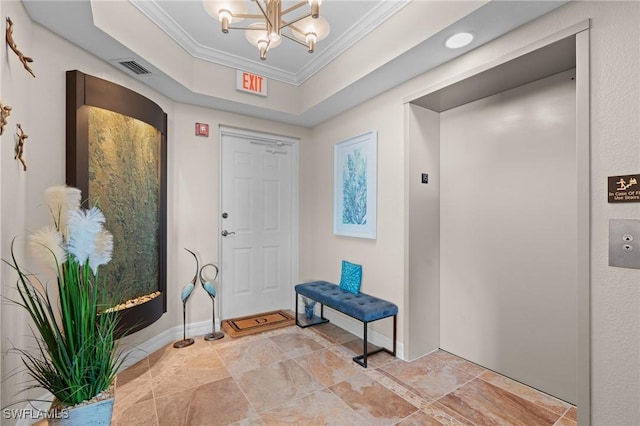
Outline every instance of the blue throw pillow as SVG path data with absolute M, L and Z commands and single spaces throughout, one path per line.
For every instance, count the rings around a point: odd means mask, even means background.
M 339 287 L 344 290 L 348 291 L 354 294 L 358 294 L 360 289 L 362 277 L 362 266 L 342 260 L 342 267 L 340 283 Z

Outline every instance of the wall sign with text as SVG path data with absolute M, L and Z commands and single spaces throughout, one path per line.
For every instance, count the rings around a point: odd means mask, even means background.
M 640 174 L 633 175 L 613 176 L 608 177 L 608 203 L 631 202 L 640 202 Z
M 236 70 L 236 90 L 251 93 L 257 95 L 267 97 L 267 79 L 262 76 L 257 75 L 249 72 L 244 71 Z

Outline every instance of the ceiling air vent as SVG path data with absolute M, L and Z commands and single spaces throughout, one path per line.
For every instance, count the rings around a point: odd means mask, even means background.
M 133 60 L 125 60 L 127 61 L 122 61 L 118 62 L 118 63 L 132 72 L 137 75 L 141 75 L 150 74 L 151 72 Z

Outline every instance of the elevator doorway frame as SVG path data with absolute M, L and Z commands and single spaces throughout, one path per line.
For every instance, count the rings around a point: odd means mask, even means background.
M 589 56 L 590 20 L 585 20 L 493 61 L 481 65 L 445 81 L 436 84 L 405 98 L 405 148 L 409 151 L 411 136 L 409 129 L 411 125 L 410 104 L 416 104 L 428 109 L 428 105 L 421 105 L 420 100 L 432 96 L 431 100 L 437 103 L 441 102 L 440 95 L 449 90 L 448 96 L 459 97 L 460 93 L 450 94 L 456 89 L 465 88 L 464 83 L 483 74 L 487 75 L 503 66 L 532 53 L 542 52 L 554 44 L 569 38 L 575 38 L 576 100 L 576 161 L 577 203 L 576 207 L 577 235 L 577 358 L 576 368 L 578 421 L 580 425 L 591 425 L 590 332 L 590 103 L 590 61 Z M 430 308 L 429 304 L 438 303 L 431 307 L 439 310 L 439 300 L 433 301 L 416 300 L 413 309 L 410 302 L 412 294 L 421 283 L 414 280 L 408 273 L 405 285 L 405 300 L 407 301 L 403 319 L 406 326 L 404 334 L 405 354 L 412 352 L 411 343 L 416 341 L 415 335 L 421 332 L 421 327 L 411 327 L 412 322 L 416 323 L 416 314 L 421 310 L 427 312 Z M 459 104 L 473 101 L 497 92 L 483 94 L 475 93 L 463 94 L 461 98 L 468 97 Z M 405 236 L 407 240 L 412 233 L 410 222 L 411 211 L 407 207 Z M 418 257 L 421 253 L 412 253 L 408 244 L 405 271 L 410 271 L 409 264 L 414 256 Z M 410 199 L 409 181 L 415 178 L 407 166 L 404 182 Z M 439 332 L 427 340 L 440 342 Z M 531 79 L 530 81 L 550 75 L 548 68 L 540 73 L 549 73 Z M 438 348 L 418 348 L 424 354 Z M 498 91 L 507 90 L 517 85 L 507 86 Z M 500 72 L 504 72 L 504 66 Z

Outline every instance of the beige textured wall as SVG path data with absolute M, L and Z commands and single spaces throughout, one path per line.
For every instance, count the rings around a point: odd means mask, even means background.
M 29 260 L 23 243 L 29 233 L 48 223 L 49 217 L 43 202 L 43 192 L 47 187 L 65 183 L 65 71 L 75 69 L 123 85 L 147 97 L 161 106 L 168 115 L 168 220 L 167 287 L 168 311 L 153 325 L 122 340 L 123 347 L 135 347 L 182 323 L 181 289 L 193 276 L 193 260 L 182 247 L 187 247 L 198 253 L 202 261 L 218 262 L 218 191 L 219 167 L 218 128 L 220 124 L 300 138 L 303 144 L 309 133 L 308 129 L 266 121 L 231 113 L 176 103 L 102 61 L 30 21 L 20 2 L 2 2 L 2 12 L 14 20 L 16 41 L 24 53 L 34 58 L 35 79 L 24 71 L 18 59 L 11 51 L 2 57 L 0 72 L 2 77 L 0 99 L 14 108 L 0 142 L 1 214 L 0 246 L 4 258 L 9 253 L 10 240 L 17 235 L 17 255 L 36 273 L 39 268 Z M 13 306 L 2 304 L 2 378 L 21 364 L 15 355 L 5 355 L 12 345 L 24 347 L 29 332 L 24 313 Z M 209 297 L 193 297 L 189 304 L 187 322 L 196 323 L 211 320 L 211 306 Z M 25 146 L 25 155 L 30 170 L 24 173 L 13 158 L 15 126 L 19 121 L 29 135 Z M 15 391 L 25 378 L 17 377 L 2 381 L 2 407 L 25 397 Z M 15 283 L 13 272 L 2 264 L 2 296 L 11 296 Z M 194 136 L 195 121 L 210 124 L 210 138 Z M 33 395 L 43 395 L 40 390 Z
M 339 261 L 347 256 L 363 261 L 367 276 L 363 289 L 399 303 L 401 315 L 406 315 L 402 294 L 406 289 L 407 277 L 402 266 L 404 259 L 404 237 L 398 235 L 404 227 L 404 183 L 400 177 L 404 174 L 404 134 L 401 104 L 416 93 L 499 58 L 585 19 L 591 19 L 591 326 L 592 425 L 631 425 L 640 424 L 640 290 L 640 271 L 608 267 L 608 219 L 613 218 L 640 218 L 640 204 L 613 205 L 606 202 L 606 176 L 637 172 L 640 168 L 640 96 L 640 2 L 570 2 L 570 3 L 463 56 L 422 75 L 314 128 L 311 142 L 303 147 L 301 153 L 301 278 L 330 278 L 339 276 Z M 332 236 L 332 143 L 370 129 L 379 130 L 378 240 L 366 242 Z M 400 337 L 405 332 L 400 320 Z
M 168 310 L 158 323 L 122 340 L 131 344 L 138 344 L 153 338 L 160 332 L 182 323 L 182 305 L 180 295 L 182 288 L 193 276 L 193 258 L 184 250 L 185 246 L 199 255 L 201 262 L 218 262 L 219 216 L 219 137 L 218 130 L 220 125 L 247 129 L 279 135 L 301 138 L 301 144 L 305 143 L 309 133 L 308 129 L 190 105 L 175 103 L 169 124 L 168 163 L 168 239 L 167 266 Z M 205 293 L 197 293 L 189 301 L 187 312 L 187 324 L 211 319 L 211 303 L 209 297 L 202 297 Z M 209 123 L 209 138 L 194 136 L 194 122 Z M 222 311 L 217 306 L 216 315 Z
M 405 257 L 407 280 L 407 288 L 405 292 L 405 301 L 409 318 L 406 325 L 405 336 L 405 359 L 414 359 L 440 347 L 440 318 L 441 314 L 440 299 L 440 225 L 441 221 L 440 204 L 441 191 L 440 136 L 440 114 L 413 104 L 406 104 L 407 128 L 406 142 L 407 146 L 405 174 L 407 217 L 407 237 L 405 244 L 408 250 Z M 428 173 L 428 184 L 421 183 L 421 173 Z
M 236 72 L 234 68 L 194 58 L 131 3 L 127 1 L 98 1 L 91 4 L 92 16 L 97 27 L 138 55 L 157 67 L 183 86 L 196 93 L 231 101 L 244 103 L 287 113 L 298 113 L 300 106 L 299 97 L 295 86 L 273 80 L 269 81 L 268 87 L 269 97 L 262 97 L 236 91 Z
M 306 111 L 386 63 L 390 60 L 414 47 L 419 43 L 484 5 L 487 0 L 459 1 L 454 2 L 438 0 L 416 1 L 411 2 L 360 41 L 348 49 L 348 55 L 342 55 L 333 60 L 320 72 L 311 77 L 301 85 L 301 98 L 300 103 L 302 111 Z M 402 36 L 391 37 L 387 34 L 402 34 Z M 340 78 L 333 77 L 340 74 Z
M 5 340 L 3 328 L 5 327 L 0 326 L 0 378 L 5 377 L 5 373 L 4 362 L 1 361 L 4 356 L 4 348 L 2 343 Z M 4 156 L 0 153 L 0 201 L 2 196 L 2 178 L 3 162 L 2 160 Z M 5 66 L 0 66 L 0 94 L 2 94 L 4 67 Z M 4 282 L 4 275 L 0 269 L 0 297 L 3 293 L 2 283 Z M 0 406 L 2 405 L 4 392 L 4 387 L 0 384 Z M 1 205 L 0 203 L 0 237 L 2 237 L 2 217 L 3 217 Z M 0 258 L 4 258 L 4 245 L 0 244 Z M 3 320 L 3 304 L 0 302 L 0 320 Z M 0 2 L 0 16 L 4 16 L 4 8 L 2 2 Z M 0 142 L 4 138 L 0 137 Z M 2 98 L 0 95 L 0 101 Z
M 606 204 L 606 176 L 637 172 L 640 168 L 640 42 L 640 2 L 587 2 L 575 1 L 486 45 L 375 98 L 315 128 L 301 144 L 300 233 L 300 278 L 339 279 L 339 262 L 343 257 L 362 262 L 366 267 L 364 289 L 398 303 L 404 313 L 403 294 L 407 278 L 404 272 L 404 134 L 402 101 L 413 93 L 505 55 L 581 20 L 591 19 L 591 145 L 592 223 L 591 227 L 592 379 L 592 412 L 594 425 L 640 425 L 640 302 L 640 270 L 612 268 L 607 265 L 608 219 L 613 218 L 640 218 L 640 204 L 612 205 Z M 14 107 L 10 123 L 0 145 L 2 253 L 6 257 L 9 238 L 37 227 L 46 220 L 46 214 L 41 208 L 42 192 L 47 186 L 64 181 L 64 71 L 73 68 L 125 85 L 157 102 L 172 116 L 191 116 L 192 112 L 226 121 L 229 116 L 220 112 L 176 105 L 129 77 L 30 22 L 20 3 L 2 1 L 2 16 L 11 16 L 16 23 L 22 49 L 35 58 L 36 79 L 28 76 L 12 54 L 3 55 L 0 73 L 2 79 L 0 99 Z M 332 143 L 371 129 L 379 131 L 378 206 L 378 241 L 365 241 L 334 237 L 332 233 Z M 170 189 L 170 246 L 191 241 L 189 234 L 171 235 L 184 226 L 175 215 L 177 210 L 190 210 L 186 217 L 199 220 L 209 212 L 215 215 L 217 197 L 213 197 L 200 212 L 192 212 L 193 206 L 177 206 L 177 195 L 188 183 Z M 17 169 L 11 139 L 17 122 L 22 122 L 30 135 L 25 154 L 31 168 L 26 174 Z M 20 318 L 2 306 L 2 351 L 24 333 Z M 193 244 L 207 258 L 215 256 L 216 246 L 203 231 L 198 231 Z M 169 285 L 172 290 L 183 285 L 183 276 L 177 272 L 188 260 L 170 260 Z M 168 316 L 159 321 L 140 340 L 178 324 Z M 191 139 L 195 115 L 180 126 L 175 118 L 170 118 L 169 129 L 184 127 L 186 141 Z M 210 159 L 191 156 L 184 168 L 195 169 L 211 167 Z M 191 183 L 198 193 L 217 188 L 217 179 Z M 235 115 L 233 119 L 247 127 L 261 130 L 265 123 Z M 191 321 L 206 320 L 210 314 L 194 304 Z M 16 391 L 7 380 L 3 385 L 3 403 Z M 196 142 L 199 150 L 216 155 L 216 149 L 204 142 Z M 218 174 L 193 170 L 193 177 L 208 179 Z M 293 129 L 271 125 L 280 129 L 279 133 L 295 136 Z M 2 270 L 2 286 L 10 286 L 12 282 Z M 2 373 L 6 374 L 11 364 L 5 357 Z M 170 180 L 176 175 L 175 166 L 170 163 Z M 389 327 L 381 327 L 381 331 L 390 335 Z M 215 225 L 209 225 L 208 232 L 214 232 Z M 171 139 L 178 140 L 171 129 Z
M 346 260 L 363 265 L 362 291 L 397 303 L 402 314 L 403 298 L 402 290 L 404 245 L 404 197 L 403 106 L 396 98 L 383 95 L 330 121 L 316 127 L 312 131 L 311 142 L 300 146 L 300 277 L 302 281 L 319 279 L 339 283 L 341 260 Z M 333 235 L 333 151 L 334 143 L 370 130 L 378 130 L 377 227 L 377 240 L 372 240 L 337 236 Z M 370 327 L 391 337 L 392 321 L 379 321 Z M 402 316 L 398 315 L 398 339 L 402 341 Z

